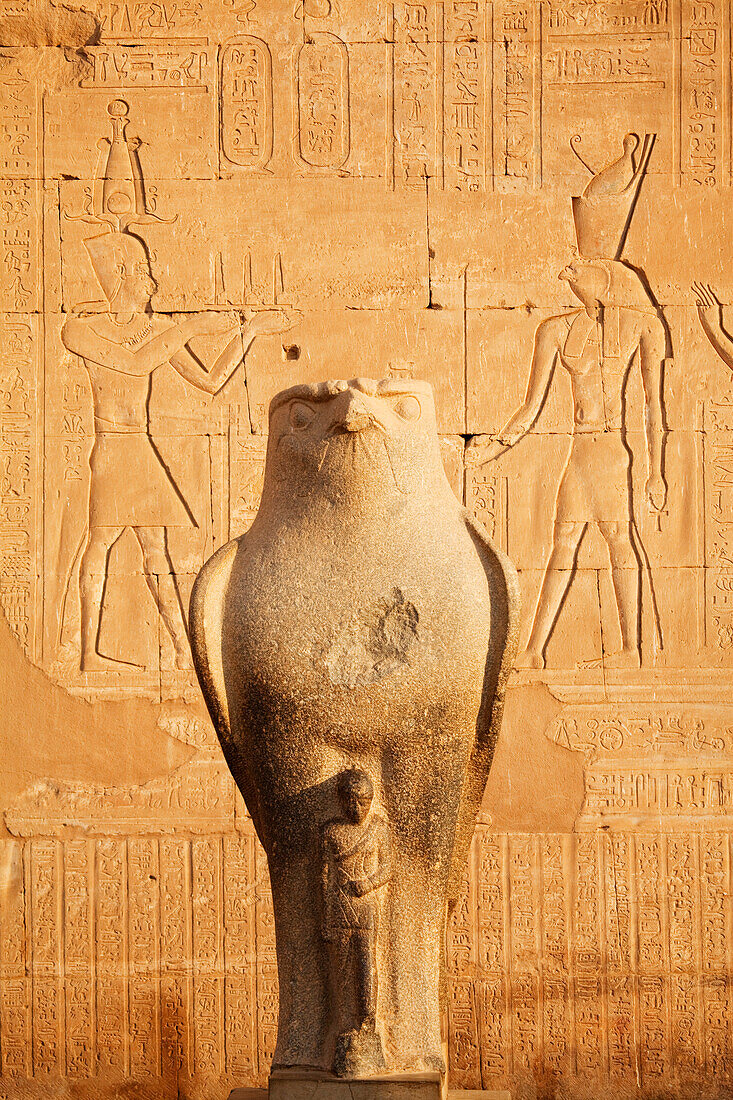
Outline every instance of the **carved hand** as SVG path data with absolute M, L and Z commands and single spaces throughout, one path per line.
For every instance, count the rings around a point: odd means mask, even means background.
M 274 309 L 256 313 L 245 325 L 244 331 L 249 336 L 264 335 L 270 335 L 287 331 L 295 325 L 301 316 L 297 311 L 287 312 Z
M 506 445 L 499 439 L 492 440 L 487 436 L 480 437 L 476 436 L 470 441 L 465 452 L 465 459 L 467 467 L 480 467 L 492 461 L 506 449 Z
M 531 417 L 527 417 L 520 415 L 511 419 L 505 427 L 497 436 L 497 441 L 505 447 L 512 447 L 525 435 L 529 432 L 532 422 Z
M 652 509 L 656 511 L 661 511 L 664 507 L 666 501 L 667 491 L 667 486 L 663 477 L 661 474 L 653 474 L 648 478 L 645 488 L 645 493 L 649 504 Z
M 699 317 L 702 323 L 706 324 L 708 328 L 714 329 L 720 326 L 722 306 L 710 284 L 692 283 L 692 289 L 696 296 L 696 301 Z

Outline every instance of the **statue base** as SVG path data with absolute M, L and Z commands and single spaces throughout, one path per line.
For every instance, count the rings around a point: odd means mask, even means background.
M 436 1074 L 394 1075 L 386 1077 L 356 1080 L 347 1080 L 314 1072 L 281 1070 L 273 1073 L 270 1078 L 269 1100 L 311 1100 L 317 1093 L 317 1100 L 409 1100 L 440 1100 L 441 1093 L 440 1077 Z M 507 1090 L 448 1090 L 448 1100 L 511 1100 L 511 1093 Z M 244 1087 L 231 1090 L 228 1100 L 268 1100 L 268 1090 Z
M 269 1079 L 269 1100 L 311 1100 L 317 1096 L 317 1100 L 441 1100 L 442 1095 L 440 1074 L 428 1072 L 409 1074 L 396 1074 L 358 1079 L 347 1079 L 316 1071 L 282 1069 L 273 1071 Z

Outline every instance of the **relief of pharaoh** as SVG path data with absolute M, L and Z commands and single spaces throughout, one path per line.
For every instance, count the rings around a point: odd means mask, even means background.
M 81 671 L 118 671 L 126 665 L 102 654 L 99 650 L 102 609 L 112 547 L 127 527 L 133 531 L 140 547 L 144 575 L 163 624 L 172 641 L 176 668 L 190 668 L 191 660 L 183 607 L 168 547 L 167 531 L 175 527 L 196 527 L 196 520 L 149 432 L 149 407 L 154 373 L 167 363 L 192 386 L 214 396 L 239 367 L 255 337 L 287 330 L 294 320 L 280 310 L 261 311 L 243 324 L 233 312 L 203 312 L 181 322 L 155 312 L 151 300 L 157 289 L 145 243 L 129 226 L 153 224 L 164 220 L 149 210 L 139 156 L 140 138 L 128 136 L 129 104 L 117 98 L 107 105 L 112 137 L 99 140 L 99 159 L 88 211 L 66 218 L 98 227 L 83 243 L 105 299 L 91 310 L 78 309 L 68 319 L 60 333 L 66 349 L 80 357 L 90 378 L 94 416 L 94 441 L 90 459 L 90 484 L 86 533 L 80 547 L 79 584 L 81 631 Z M 226 346 L 210 367 L 200 360 L 188 343 L 199 336 L 229 336 Z
M 571 444 L 556 494 L 552 549 L 546 567 L 525 652 L 517 663 L 528 668 L 544 668 L 546 648 L 573 577 L 581 542 L 590 523 L 596 526 L 607 545 L 621 637 L 621 649 L 602 654 L 605 667 L 636 668 L 641 664 L 641 561 L 648 561 L 634 518 L 631 490 L 631 452 L 626 439 L 625 392 L 632 364 L 638 362 L 644 393 L 647 454 L 646 501 L 653 512 L 664 509 L 667 489 L 663 473 L 664 428 L 662 402 L 663 371 L 667 346 L 667 331 L 659 310 L 638 272 L 619 259 L 627 229 L 653 143 L 652 135 L 646 136 L 638 162 L 633 157 L 639 141 L 634 134 L 625 136 L 623 157 L 596 174 L 573 204 L 579 255 L 560 273 L 582 308 L 544 320 L 536 329 L 533 354 L 524 400 L 492 442 L 475 436 L 467 452 L 467 461 L 480 466 L 517 444 L 530 431 L 543 408 L 558 367 L 568 373 L 573 393 L 573 426 Z
M 516 643 L 518 602 L 516 572 L 453 495 L 443 470 L 430 385 L 417 381 L 355 379 L 295 387 L 278 395 L 271 404 L 265 477 L 260 509 L 249 532 L 220 549 L 199 574 L 192 594 L 190 624 L 195 666 L 226 757 L 267 854 L 274 902 L 280 994 L 279 1027 L 273 1067 L 314 1067 L 350 1078 L 407 1070 L 443 1070 L 440 997 L 447 904 L 454 900 L 490 766 Z
M 111 548 L 127 526 L 134 532 L 141 550 L 145 579 L 174 646 L 176 668 L 190 667 L 189 646 L 181 602 L 167 545 L 167 528 L 196 526 L 196 521 L 149 434 L 148 410 L 153 374 L 160 367 L 169 363 L 187 382 L 209 394 L 216 394 L 239 366 L 255 336 L 287 329 L 289 323 L 279 311 L 260 312 L 242 327 L 230 312 L 203 312 L 178 323 L 153 311 L 150 300 L 157 289 L 143 240 L 131 233 L 112 230 L 84 242 L 109 306 L 107 311 L 71 316 L 61 332 L 64 346 L 82 358 L 91 382 L 94 411 L 94 443 L 90 458 L 88 533 L 80 567 L 81 637 L 81 670 L 86 671 L 119 668 L 119 664 L 97 652 L 101 610 Z M 194 336 L 228 334 L 230 340 L 209 370 L 186 345 Z

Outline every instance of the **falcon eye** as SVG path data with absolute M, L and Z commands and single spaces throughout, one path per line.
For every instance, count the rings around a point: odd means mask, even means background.
M 404 395 L 398 400 L 394 406 L 394 411 L 403 419 L 407 421 L 414 421 L 418 420 L 421 414 L 421 407 L 417 398 L 411 395 Z
M 293 429 L 297 431 L 303 430 L 310 426 L 314 418 L 315 414 L 314 410 L 308 405 L 301 402 L 296 402 L 291 405 L 290 412 L 290 424 Z

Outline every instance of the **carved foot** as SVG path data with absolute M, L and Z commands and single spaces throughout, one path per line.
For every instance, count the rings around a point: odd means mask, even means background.
M 190 670 L 193 666 L 191 652 L 189 647 L 186 645 L 184 646 L 176 647 L 174 664 L 176 669 L 181 670 Z
M 333 1069 L 337 1076 L 347 1078 L 361 1078 L 375 1075 L 385 1070 L 386 1066 L 381 1038 L 372 1022 L 366 1020 L 359 1030 L 353 1029 L 342 1033 L 337 1037 Z
M 545 660 L 542 653 L 529 648 L 517 656 L 515 664 L 516 669 L 520 670 L 525 669 L 545 669 Z
M 604 666 L 608 669 L 623 669 L 628 668 L 637 669 L 641 667 L 641 662 L 639 650 L 635 648 L 633 649 L 624 649 L 617 653 L 604 656 L 603 661 Z
M 129 662 L 120 661 L 100 655 L 96 652 L 89 654 L 82 654 L 80 665 L 81 672 L 102 672 L 106 671 L 121 672 L 134 670 L 139 671 L 142 666 Z

